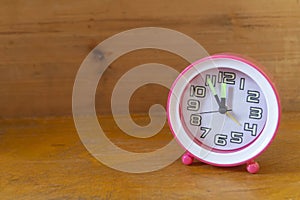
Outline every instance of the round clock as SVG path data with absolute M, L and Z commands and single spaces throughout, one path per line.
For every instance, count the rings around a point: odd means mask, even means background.
M 218 54 L 197 61 L 186 68 L 178 77 L 172 85 L 169 95 L 167 109 L 169 125 L 173 134 L 179 143 L 186 149 L 186 153 L 182 157 L 182 162 L 187 165 L 191 164 L 195 158 L 202 162 L 217 166 L 235 166 L 243 164 L 247 164 L 247 170 L 251 173 L 256 173 L 259 169 L 259 164 L 253 160 L 266 149 L 273 139 L 277 131 L 280 119 L 280 106 L 278 94 L 274 86 L 266 74 L 255 64 L 239 56 L 228 54 Z

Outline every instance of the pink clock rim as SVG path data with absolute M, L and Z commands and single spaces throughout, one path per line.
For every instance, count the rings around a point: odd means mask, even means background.
M 278 119 L 277 123 L 276 128 L 272 137 L 268 144 L 257 154 L 253 157 L 245 161 L 241 162 L 234 163 L 228 164 L 221 164 L 209 162 L 198 157 L 192 154 L 196 159 L 204 163 L 209 164 L 215 166 L 225 167 L 229 167 L 241 165 L 253 160 L 262 154 L 270 145 L 272 143 L 278 132 L 279 127 L 281 119 L 281 105 L 280 101 L 279 94 L 274 84 L 271 80 L 266 74 L 259 66 L 263 66 L 258 63 L 254 61 L 250 61 L 248 60 L 252 58 L 247 58 L 247 59 L 243 56 L 238 54 L 232 53 L 221 53 L 217 54 L 205 57 L 194 62 L 184 69 L 175 80 L 172 85 L 170 89 L 170 91 L 168 95 L 167 106 L 166 111 L 167 109 L 167 114 L 168 124 L 170 128 L 173 135 L 177 141 L 180 146 L 188 152 L 188 151 L 178 140 L 175 134 L 172 126 L 170 122 L 169 110 L 170 102 L 170 98 L 173 92 L 173 89 L 177 83 L 180 78 L 191 68 L 195 65 L 210 59 L 225 58 L 231 59 L 243 62 L 254 68 L 264 76 L 271 86 L 275 94 L 276 99 L 278 106 Z M 256 64 L 253 63 L 255 62 Z

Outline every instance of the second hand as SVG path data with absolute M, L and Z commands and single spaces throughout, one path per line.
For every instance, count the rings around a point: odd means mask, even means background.
M 204 114 L 215 113 L 219 113 L 219 111 L 207 111 L 198 113 L 199 114 Z M 228 109 L 227 111 L 226 109 L 226 113 L 228 111 L 232 111 L 232 109 Z

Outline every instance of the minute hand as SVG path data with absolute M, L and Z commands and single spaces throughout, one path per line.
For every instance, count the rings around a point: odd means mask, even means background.
M 226 103 L 226 85 L 225 83 L 221 83 L 221 100 L 219 108 L 220 113 L 224 114 L 224 113 L 228 112 L 225 110 L 227 110 Z
M 240 126 L 241 126 L 241 125 L 237 119 L 232 115 L 228 112 L 230 110 L 227 110 L 226 103 L 226 85 L 227 84 L 223 83 L 221 85 L 221 104 L 219 108 L 219 112 L 223 114 L 224 114 L 224 113 L 236 123 Z

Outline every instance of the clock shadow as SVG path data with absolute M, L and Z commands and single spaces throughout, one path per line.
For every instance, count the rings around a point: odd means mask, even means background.
M 273 142 L 268 148 L 268 149 L 255 159 L 259 164 L 260 168 L 258 174 L 280 174 L 285 173 L 294 174 L 300 172 L 300 157 L 298 152 L 300 152 L 300 147 L 297 140 L 290 140 L 290 137 L 295 137 L 296 133 L 289 133 L 290 136 L 282 135 L 278 135 Z M 200 167 L 209 166 L 210 169 L 226 172 L 243 172 L 248 173 L 246 170 L 246 163 L 238 166 L 228 167 L 223 167 L 213 166 L 197 160 L 196 160 L 189 166 L 194 167 Z
M 246 164 L 238 165 L 240 166 L 225 167 L 221 167 L 208 164 L 195 159 L 193 163 L 190 165 L 186 167 L 201 167 L 210 168 L 212 170 L 220 170 L 220 172 L 241 172 L 245 171 L 246 173 Z
M 268 173 L 299 173 L 300 171 L 300 153 L 299 155 L 300 149 L 299 140 L 295 139 L 290 139 L 296 137 L 296 133 L 289 132 L 284 135 L 280 135 L 280 130 L 279 133 L 272 144 L 269 147 L 262 155 L 257 158 L 260 164 L 261 168 L 262 171 L 267 174 Z M 299 139 L 299 133 L 298 131 L 297 136 Z

